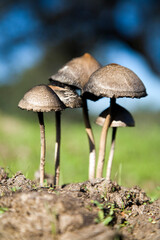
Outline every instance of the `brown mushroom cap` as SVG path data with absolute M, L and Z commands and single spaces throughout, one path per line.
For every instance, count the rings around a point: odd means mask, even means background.
M 139 98 L 144 97 L 147 95 L 146 90 L 144 85 L 137 75 L 134 72 L 127 68 L 117 64 L 110 64 L 100 68 L 91 75 L 88 82 L 87 83 L 84 88 L 84 92 L 88 92 L 95 95 L 99 97 L 104 97 L 115 98 L 124 97 Z
M 66 108 L 65 107 L 65 106 L 58 97 L 53 91 L 53 90 L 46 85 L 45 85 L 41 84 L 43 85 L 38 85 L 32 88 L 27 92 L 26 92 L 24 96 L 20 101 L 18 105 L 21 109 L 30 110 L 34 111 L 35 112 L 48 112 L 53 110 L 56 111 L 60 111 Z
M 66 107 L 73 108 L 78 108 L 82 107 L 82 100 L 80 96 L 73 90 L 68 88 L 64 88 L 57 86 L 56 86 L 49 84 L 48 86 L 55 92 L 60 99 L 65 105 Z
M 51 76 L 50 80 L 57 81 L 58 81 L 65 84 L 74 86 L 75 87 L 82 89 L 88 80 L 91 74 L 99 68 L 102 66 L 97 62 L 95 58 L 90 55 L 89 53 L 85 53 L 83 56 L 75 58 L 68 62 L 60 69 L 59 69 L 58 73 L 55 74 Z
M 121 106 L 117 104 L 114 105 L 113 114 L 113 118 L 110 127 L 131 127 L 135 126 L 135 123 L 133 118 L 131 114 L 131 113 Z M 96 120 L 96 124 L 103 126 L 106 118 L 109 113 L 110 109 L 111 108 L 108 108 L 102 112 Z

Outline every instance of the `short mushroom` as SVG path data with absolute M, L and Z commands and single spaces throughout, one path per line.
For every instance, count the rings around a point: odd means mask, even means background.
M 18 105 L 19 108 L 27 110 L 32 110 L 33 112 L 37 112 L 40 126 L 41 144 L 40 168 L 40 186 L 43 186 L 44 182 L 44 176 L 45 156 L 45 128 L 44 121 L 43 112 L 55 111 L 56 116 L 57 132 L 58 137 L 57 148 L 58 150 L 60 147 L 60 111 L 64 109 L 65 109 L 65 105 L 61 102 L 57 95 L 46 85 L 41 84 L 43 85 L 38 85 L 32 88 L 28 91 L 26 92 L 24 96 L 20 101 Z M 59 169 L 58 171 L 57 169 L 55 178 L 59 179 Z M 59 159 L 59 153 L 55 153 L 57 154 L 57 158 Z
M 102 177 L 105 154 L 106 140 L 108 129 L 111 123 L 112 119 L 112 114 L 114 107 L 116 99 L 122 97 L 139 98 L 147 96 L 146 91 L 144 84 L 142 82 L 134 72 L 127 68 L 117 64 L 110 64 L 100 68 L 91 75 L 88 82 L 87 83 L 84 88 L 84 91 L 87 92 L 91 93 L 97 96 L 98 97 L 106 97 L 110 98 L 110 111 L 105 120 L 102 130 L 100 139 L 99 152 L 97 170 L 96 177 L 98 178 Z
M 51 76 L 50 81 L 56 85 L 58 83 L 59 85 L 59 83 L 71 86 L 76 89 L 80 89 L 82 91 L 84 86 L 87 82 L 91 74 L 99 68 L 102 66 L 97 62 L 95 58 L 90 55 L 89 53 L 85 53 L 83 56 L 75 58 L 68 62 L 55 74 Z M 82 94 L 82 101 L 83 115 L 85 126 L 86 132 L 88 137 L 90 153 L 89 154 L 89 178 L 90 180 L 94 178 L 95 176 L 95 165 L 96 161 L 95 142 L 94 137 L 91 126 L 88 113 L 87 100 Z
M 47 85 L 56 93 L 59 98 L 64 104 L 67 108 L 78 108 L 82 107 L 82 101 L 81 97 L 77 94 L 75 90 L 67 86 L 61 87 L 55 85 L 49 84 Z
M 117 104 L 115 104 L 113 112 L 112 119 L 110 126 L 111 128 L 112 126 L 112 139 L 110 151 L 107 165 L 106 176 L 106 180 L 109 181 L 110 181 L 111 170 L 115 147 L 115 141 L 117 129 L 119 127 L 131 127 L 135 126 L 135 123 L 133 118 L 131 114 L 126 109 L 121 106 Z M 108 108 L 102 112 L 96 120 L 96 124 L 103 126 L 106 118 L 110 111 L 110 109 Z

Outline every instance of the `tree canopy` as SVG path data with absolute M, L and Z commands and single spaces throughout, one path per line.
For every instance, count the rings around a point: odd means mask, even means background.
M 133 49 L 139 52 L 145 57 L 155 73 L 160 74 L 160 14 L 160 2 L 157 0 L 107 0 L 109 1 L 101 0 L 98 1 L 94 0 L 31 0 L 0 0 L 0 7 L 1 14 L 0 19 L 0 58 L 1 78 L 9 77 L 11 72 L 13 74 L 20 71 L 27 63 L 30 67 L 35 62 L 43 57 L 48 50 L 51 57 L 56 54 L 59 54 L 56 49 L 62 50 L 66 60 L 80 55 L 93 49 L 102 42 L 117 40 L 125 43 Z M 60 59 L 57 56 L 57 63 Z M 26 56 L 24 60 L 22 56 Z

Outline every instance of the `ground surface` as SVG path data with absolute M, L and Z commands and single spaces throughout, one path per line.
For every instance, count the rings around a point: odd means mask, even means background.
M 51 187 L 46 187 L 42 188 L 38 187 L 37 183 L 27 179 L 23 174 L 19 172 L 13 177 L 9 178 L 3 169 L 0 169 L 0 240 L 30 240 L 28 239 L 37 240 L 45 239 L 67 240 L 75 239 L 78 240 L 119 240 L 125 239 L 140 240 L 144 239 L 149 240 L 160 240 L 160 200 L 155 201 L 151 204 L 150 200 L 142 190 L 136 187 L 130 189 L 120 186 L 115 183 L 109 183 L 107 187 L 105 179 L 98 179 L 94 181 L 74 184 L 69 184 L 61 187 L 55 190 Z

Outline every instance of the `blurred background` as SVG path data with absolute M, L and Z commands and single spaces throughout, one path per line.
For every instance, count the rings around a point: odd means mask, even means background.
M 160 115 L 160 2 L 156 0 L 80 0 L 0 0 L 0 129 L 0 165 L 8 169 L 11 175 L 20 169 L 27 177 L 34 178 L 34 172 L 39 168 L 39 128 L 36 114 L 19 110 L 17 104 L 27 90 L 37 84 L 48 83 L 48 78 L 68 61 L 87 52 L 91 54 L 103 65 L 111 63 L 117 63 L 132 69 L 141 79 L 146 87 L 148 96 L 142 99 L 121 99 L 116 102 L 131 111 L 135 119 L 136 128 L 120 129 L 117 138 L 116 152 L 113 166 L 112 179 L 127 186 L 139 185 L 153 196 L 158 196 L 160 189 L 159 177 Z M 81 181 L 87 180 L 88 168 L 88 146 L 80 110 L 66 110 L 62 115 L 61 183 Z M 47 143 L 46 172 L 53 174 L 54 143 L 55 139 L 54 118 L 54 113 L 45 115 Z M 95 119 L 102 110 L 108 106 L 108 100 L 102 99 L 95 103 L 89 102 L 89 108 L 97 145 L 97 153 L 101 128 L 94 124 Z M 109 132 L 107 146 L 109 150 L 111 136 Z M 105 156 L 107 160 L 108 149 Z

